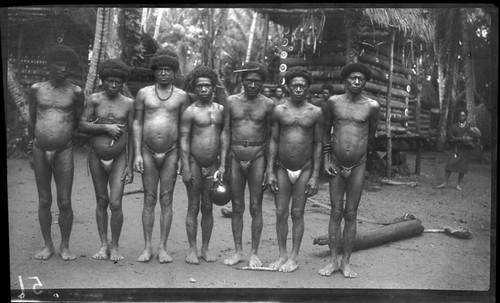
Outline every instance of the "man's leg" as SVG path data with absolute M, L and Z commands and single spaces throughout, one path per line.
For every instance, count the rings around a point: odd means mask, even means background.
M 448 182 L 449 178 L 451 174 L 451 171 L 447 170 L 445 170 L 445 179 L 444 183 L 441 184 L 436 186 L 435 188 L 445 188 Z
M 110 175 L 110 203 L 109 205 L 111 213 L 111 218 L 110 222 L 111 232 L 110 259 L 112 261 L 119 261 L 125 259 L 119 252 L 119 240 L 123 224 L 123 219 L 122 198 L 125 185 L 121 178 L 127 164 L 127 159 L 125 151 L 119 158 L 114 160 Z
M 142 214 L 143 234 L 144 232 L 145 247 L 143 253 L 136 260 L 140 262 L 148 262 L 153 255 L 152 240 L 152 233 L 154 224 L 155 216 L 154 212 L 157 200 L 157 192 L 158 188 L 159 172 L 156 166 L 154 159 L 148 150 L 143 149 L 142 156 L 143 154 L 144 167 L 144 171 L 142 175 L 142 180 L 144 192 L 144 204 Z
M 344 213 L 343 251 L 343 256 L 341 261 L 340 268 L 343 271 L 344 277 L 351 278 L 355 278 L 358 274 L 353 271 L 350 265 L 350 257 L 355 243 L 357 227 L 357 212 L 362 192 L 366 168 L 366 164 L 361 164 L 352 170 L 351 176 L 347 183 L 346 192 L 346 201 Z
M 177 148 L 168 153 L 160 173 L 160 193 L 159 198 L 161 210 L 160 221 L 160 241 L 158 257 L 160 263 L 168 263 L 174 260 L 167 254 L 167 242 L 172 222 L 173 214 L 172 201 L 173 203 L 173 193 L 177 176 L 178 157 Z
M 213 184 L 213 180 L 211 179 L 204 178 L 201 196 L 201 221 L 202 239 L 201 256 L 204 260 L 208 262 L 212 262 L 216 261 L 216 257 L 209 252 L 209 245 L 214 224 L 212 203 L 209 197 L 209 187 Z M 212 169 L 210 174 L 212 177 L 218 167 L 218 162 Z
M 190 168 L 193 178 L 191 183 L 185 183 L 188 199 L 188 208 L 185 221 L 188 240 L 189 246 L 189 251 L 185 261 L 192 264 L 199 264 L 197 253 L 197 232 L 198 224 L 197 217 L 199 212 L 200 204 L 200 193 L 202 185 L 201 180 L 200 168 L 195 164 L 191 162 Z
M 344 178 L 341 176 L 339 171 L 337 175 L 330 178 L 329 185 L 331 209 L 328 232 L 329 236 L 329 241 L 330 255 L 331 259 L 329 264 L 319 271 L 319 274 L 325 276 L 329 276 L 335 271 L 339 270 L 338 257 L 342 243 L 341 234 L 341 224 L 343 213 L 343 200 L 346 184 Z
M 268 266 L 278 271 L 281 266 L 287 262 L 288 258 L 287 247 L 288 224 L 289 210 L 290 199 L 292 194 L 292 185 L 289 180 L 285 169 L 278 167 L 276 171 L 276 175 L 278 191 L 275 195 L 276 219 L 276 229 L 279 252 L 279 259 Z
M 109 246 L 107 234 L 108 216 L 107 210 L 109 203 L 107 184 L 108 182 L 108 176 L 96 155 L 91 151 L 89 154 L 89 167 L 91 174 L 96 197 L 96 222 L 101 243 L 99 251 L 91 257 L 98 260 L 104 260 L 109 258 Z
M 235 254 L 228 259 L 224 260 L 224 264 L 230 266 L 239 263 L 243 258 L 242 236 L 243 224 L 243 214 L 245 210 L 245 203 L 244 196 L 246 184 L 246 179 L 242 173 L 237 160 L 236 161 L 234 158 L 230 159 L 231 165 L 231 180 L 230 180 L 232 192 L 232 217 L 231 219 L 232 233 L 235 246 Z
M 51 257 L 55 251 L 52 240 L 51 233 L 52 216 L 51 211 L 52 197 L 51 190 L 52 168 L 46 163 L 44 152 L 35 145 L 33 147 L 33 164 L 39 200 L 38 211 L 38 215 L 41 231 L 45 246 L 42 251 L 38 253 L 34 256 L 36 259 L 45 260 Z
M 464 177 L 464 173 L 460 173 L 459 172 L 458 177 L 456 188 L 458 190 L 462 190 L 461 185 L 462 182 Z
M 59 218 L 59 225 L 61 234 L 60 255 L 63 260 L 72 260 L 76 259 L 76 255 L 69 250 L 69 241 L 73 223 L 73 212 L 71 202 L 71 197 L 74 173 L 73 151 L 71 147 L 63 151 L 56 153 L 53 169 L 54 171 L 54 180 L 56 185 L 57 195 L 57 201 L 60 213 Z
M 258 251 L 263 227 L 262 212 L 263 188 L 262 184 L 263 184 L 264 175 L 266 162 L 264 157 L 260 157 L 252 163 L 249 173 L 248 181 L 250 198 L 249 196 L 249 208 L 252 219 L 251 229 L 252 235 L 252 244 L 249 265 L 251 267 L 260 267 L 262 264 L 258 257 Z
M 294 272 L 298 267 L 298 255 L 304 232 L 304 211 L 307 197 L 306 190 L 306 185 L 311 175 L 312 171 L 311 169 L 307 170 L 302 172 L 302 173 L 293 186 L 292 204 L 291 215 L 293 224 L 292 231 L 292 251 L 288 260 L 279 270 L 283 272 Z

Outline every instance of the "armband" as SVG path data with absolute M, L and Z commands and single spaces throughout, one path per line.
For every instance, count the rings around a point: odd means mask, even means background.
M 328 144 L 323 146 L 323 154 L 331 154 L 332 150 L 332 148 L 331 143 Z

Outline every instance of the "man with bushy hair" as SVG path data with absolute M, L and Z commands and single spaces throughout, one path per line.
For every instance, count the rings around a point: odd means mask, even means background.
M 122 198 L 125 185 L 133 181 L 132 161 L 134 156 L 132 130 L 134 115 L 134 100 L 120 93 L 130 74 L 130 69 L 125 63 L 118 59 L 103 60 L 99 65 L 98 71 L 102 84 L 103 91 L 92 94 L 87 99 L 84 111 L 79 122 L 79 128 L 81 132 L 91 135 L 90 143 L 91 147 L 88 158 L 88 162 L 94 186 L 96 198 L 96 220 L 101 243 L 99 250 L 92 257 L 97 260 L 104 260 L 119 261 L 125 259 L 119 252 L 119 240 L 123 223 Z M 111 242 L 108 242 L 108 206 L 111 212 L 110 222 L 111 236 Z
M 145 245 L 143 253 L 137 258 L 138 262 L 148 262 L 154 254 L 152 244 L 152 233 L 154 224 L 155 210 L 156 203 L 159 199 L 161 209 L 160 220 L 160 241 L 158 249 L 158 259 L 160 263 L 168 263 L 174 261 L 167 252 L 167 242 L 172 222 L 173 213 L 172 206 L 173 194 L 177 176 L 179 153 L 178 143 L 179 137 L 179 128 L 182 114 L 189 104 L 189 99 L 186 92 L 176 87 L 173 83 L 176 77 L 176 73 L 179 69 L 179 62 L 177 54 L 168 48 L 162 48 L 157 51 L 151 59 L 150 66 L 156 79 L 156 83 L 139 90 L 135 100 L 135 117 L 133 125 L 135 158 L 134 159 L 134 170 L 141 172 L 144 191 L 144 203 L 142 217 Z

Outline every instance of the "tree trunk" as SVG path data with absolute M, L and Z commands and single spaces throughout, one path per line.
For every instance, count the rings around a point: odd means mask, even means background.
M 98 8 L 97 12 L 96 21 L 96 27 L 91 61 L 87 78 L 86 86 L 84 91 L 86 96 L 92 94 L 95 90 L 97 86 L 98 78 L 98 66 L 99 62 L 103 59 L 106 48 L 106 44 L 108 35 L 108 28 L 110 16 L 110 8 Z
M 28 124 L 29 122 L 29 113 L 28 98 L 16 78 L 12 66 L 10 62 L 8 62 L 7 69 L 7 81 L 8 91 L 14 102 L 20 114 L 22 122 Z
M 110 58 L 117 59 L 122 59 L 123 51 L 123 41 L 122 36 L 121 38 L 119 34 L 120 20 L 120 15 L 122 12 L 122 8 L 110 8 L 110 16 L 108 29 L 108 33 L 106 41 L 107 41 L 106 45 L 105 58 L 101 58 L 104 59 Z
M 462 48 L 462 55 L 464 59 L 465 94 L 465 100 L 468 112 L 468 117 L 467 119 L 469 124 L 475 126 L 476 124 L 476 114 L 475 109 L 476 109 L 474 97 L 474 88 L 472 74 L 472 70 L 471 53 L 470 42 L 467 18 L 467 9 L 463 8 L 460 11 L 461 28 Z
M 255 29 L 256 28 L 257 12 L 254 12 L 251 26 L 249 35 L 249 39 L 246 56 L 245 58 L 245 62 L 249 62 L 251 57 L 251 52 L 253 41 Z
M 158 8 L 158 14 L 157 16 L 155 29 L 153 37 L 155 41 L 156 40 L 158 39 L 159 31 L 161 26 L 161 22 L 163 15 L 164 9 L 162 8 Z

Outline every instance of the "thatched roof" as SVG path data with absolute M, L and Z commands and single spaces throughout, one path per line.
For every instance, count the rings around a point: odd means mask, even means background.
M 262 14 L 267 13 L 271 22 L 287 26 L 291 23 L 296 22 L 300 19 L 302 15 L 310 13 L 324 13 L 328 17 L 338 17 L 339 14 L 348 14 L 352 16 L 360 16 L 369 22 L 379 27 L 388 29 L 394 28 L 402 32 L 405 36 L 421 40 L 425 42 L 431 42 L 434 38 L 434 23 L 429 13 L 428 9 L 416 8 L 362 8 L 350 8 L 334 7 L 335 4 L 331 4 L 330 7 L 314 6 L 310 8 L 285 8 L 285 6 L 277 8 L 261 8 L 256 10 Z

